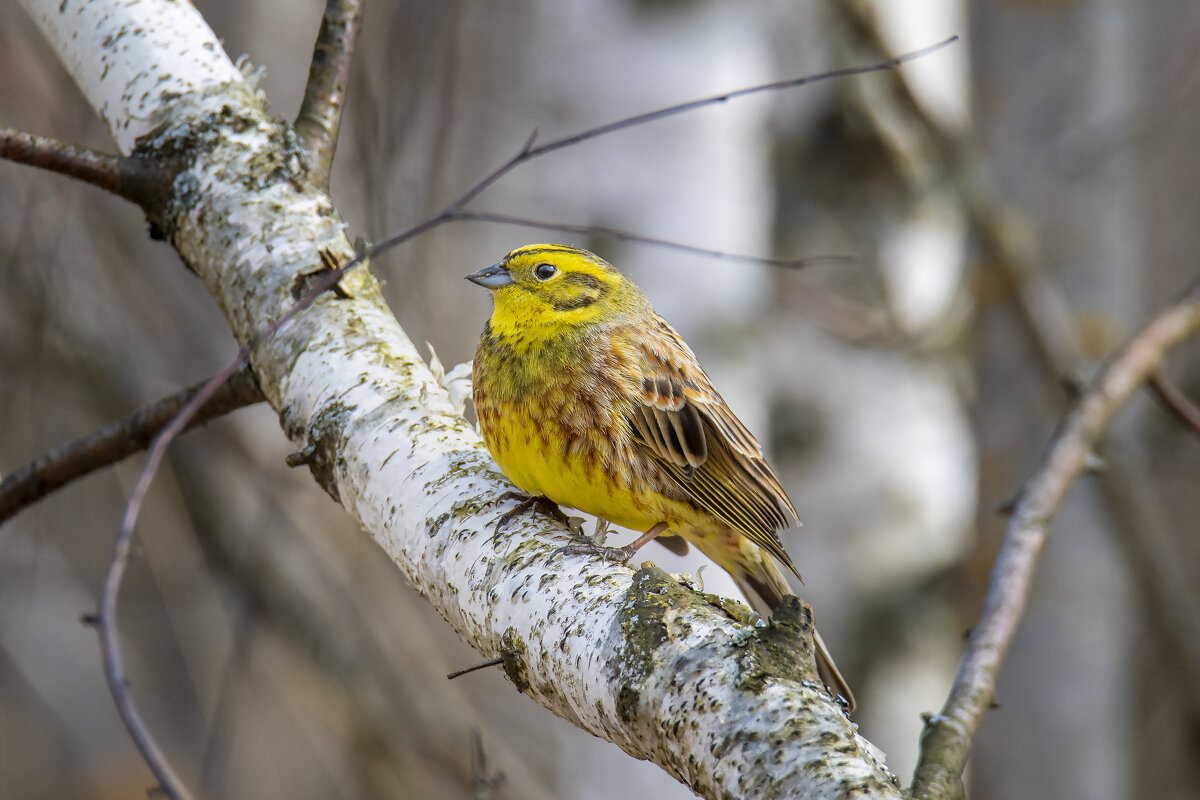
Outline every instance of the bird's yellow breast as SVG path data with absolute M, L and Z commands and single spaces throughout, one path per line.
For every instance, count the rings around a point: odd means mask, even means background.
M 475 404 L 481 432 L 489 449 L 506 476 L 527 493 L 544 496 L 558 504 L 604 518 L 611 523 L 643 532 L 659 522 L 679 520 L 695 513 L 691 505 L 672 496 L 677 492 L 664 492 L 664 479 L 652 461 L 636 451 L 616 384 L 589 386 L 581 371 L 567 369 L 556 380 L 520 397 L 507 396 L 486 366 L 490 358 L 476 360 Z
M 609 436 L 575 431 L 574 426 L 517 405 L 480 413 L 480 426 L 489 449 L 506 475 L 519 487 L 530 494 L 543 495 L 558 504 L 603 517 L 613 524 L 645 531 L 664 518 L 664 499 L 649 491 L 647 476 L 634 474 L 620 450 L 626 444 L 608 427 Z

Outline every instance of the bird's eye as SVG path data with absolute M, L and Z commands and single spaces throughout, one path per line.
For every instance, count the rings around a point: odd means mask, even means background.
M 547 280 L 557 273 L 557 269 L 554 265 L 547 263 L 541 263 L 535 267 L 534 273 L 537 278 L 543 281 Z

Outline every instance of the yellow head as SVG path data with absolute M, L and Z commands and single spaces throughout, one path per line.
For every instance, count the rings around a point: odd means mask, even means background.
M 491 333 L 514 344 L 524 344 L 524 349 L 636 313 L 645 308 L 648 302 L 634 283 L 601 258 L 585 250 L 557 244 L 533 244 L 514 250 L 496 264 L 469 275 L 467 279 L 492 291 L 495 306 L 490 322 Z

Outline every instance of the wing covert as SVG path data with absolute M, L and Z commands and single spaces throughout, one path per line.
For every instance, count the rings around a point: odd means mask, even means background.
M 631 330 L 624 339 L 630 359 L 637 368 L 634 379 L 640 382 L 640 391 L 627 419 L 637 442 L 662 464 L 681 488 L 697 503 L 792 567 L 775 531 L 788 525 L 788 513 L 795 517 L 795 508 L 763 457 L 760 444 L 718 394 L 692 352 L 673 329 L 659 317 L 654 327 Z

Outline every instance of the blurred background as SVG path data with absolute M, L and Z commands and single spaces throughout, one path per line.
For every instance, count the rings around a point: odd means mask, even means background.
M 784 534 L 825 637 L 861 702 L 856 719 L 906 783 L 915 760 L 921 713 L 942 706 L 1005 524 L 1003 513 L 1080 384 L 1144 319 L 1196 276 L 1200 209 L 1200 5 L 1181 0 L 1142 5 L 1111 0 L 942 0 L 737 3 L 693 0 L 468 3 L 368 2 L 334 174 L 333 195 L 352 232 L 378 240 L 430 214 L 516 150 L 534 128 L 546 140 L 641 111 L 751 84 L 872 61 L 961 33 L 963 40 L 902 70 L 735 101 L 564 150 L 523 167 L 479 198 L 476 208 L 561 222 L 603 225 L 730 252 L 789 257 L 851 255 L 855 262 L 788 272 L 618 242 L 474 223 L 441 229 L 372 263 L 405 330 L 451 365 L 470 358 L 490 301 L 461 277 L 528 241 L 565 241 L 593 249 L 630 273 L 692 345 L 733 408 L 762 439 L 805 524 Z M 520 697 L 495 669 L 447 682 L 446 673 L 478 661 L 306 473 L 283 466 L 291 447 L 262 405 L 217 421 L 177 442 L 149 497 L 121 604 L 125 655 L 142 712 L 190 786 L 203 798 L 688 798 L 687 788 Z M 1143 394 L 1121 414 L 1102 451 L 1107 468 L 1076 486 L 1045 551 L 1030 607 L 966 775 L 971 798 L 1197 798 L 1200 782 L 1200 440 Z M 236 347 L 213 303 L 166 244 L 151 241 L 139 210 L 68 179 L 0 162 L 0 473 L 216 371 Z M 95 634 L 78 620 L 94 609 L 121 510 L 141 457 L 77 483 L 0 526 L 0 798 L 139 798 L 153 782 L 120 723 L 103 683 Z M 14 0 L 0 0 L 0 124 L 111 151 L 107 134 Z M 195 0 L 230 54 L 267 67 L 262 85 L 277 116 L 294 118 L 323 4 L 317 0 Z M 1171 356 L 1166 372 L 1175 386 L 1200 399 L 1200 348 L 1194 343 Z M 697 572 L 701 562 L 644 551 L 669 570 Z M 727 578 L 711 565 L 702 574 L 708 588 L 733 593 Z M 476 779 L 500 774 L 499 790 L 474 796 Z M 487 767 L 472 767 L 472 731 L 478 732 Z

